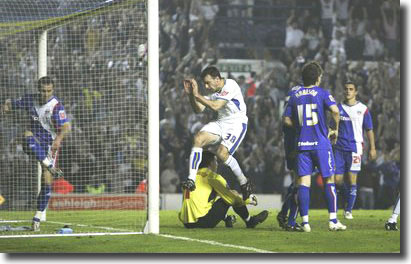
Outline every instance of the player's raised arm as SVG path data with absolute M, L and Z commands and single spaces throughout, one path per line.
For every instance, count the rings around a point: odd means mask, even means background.
M 225 100 L 210 100 L 205 97 L 199 93 L 198 85 L 196 81 L 193 78 L 192 82 L 192 86 L 193 90 L 192 89 L 193 95 L 193 96 L 197 102 L 204 106 L 208 107 L 213 110 L 216 111 L 217 111 L 223 107 L 227 104 L 227 101 Z
M 203 112 L 205 108 L 205 106 L 198 102 L 197 101 L 195 97 L 193 96 L 193 79 L 191 80 L 185 80 L 183 81 L 184 89 L 185 93 L 188 95 L 190 102 L 191 105 L 194 111 L 197 113 Z M 194 79 L 194 82 L 197 84 L 195 81 Z

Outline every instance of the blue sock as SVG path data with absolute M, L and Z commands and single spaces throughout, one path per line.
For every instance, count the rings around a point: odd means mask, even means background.
M 305 185 L 300 185 L 298 188 L 298 201 L 300 209 L 300 213 L 301 217 L 306 216 L 308 215 L 310 199 L 310 187 L 304 186 Z M 303 223 L 304 225 L 304 222 Z
M 337 199 L 336 194 L 335 185 L 334 183 L 330 183 L 325 185 L 325 193 L 327 205 L 329 213 L 336 213 L 337 211 Z
M 280 213 L 283 215 L 287 215 L 288 210 L 289 210 L 291 205 L 291 201 L 293 198 L 293 190 L 294 185 L 293 183 L 288 187 L 287 192 L 287 193 L 284 200 Z
M 35 156 L 38 161 L 43 161 L 47 156 L 47 154 L 45 150 L 40 144 L 34 137 L 35 136 L 30 136 L 26 137 L 26 147 L 28 147 L 29 152 Z
M 295 225 L 298 212 L 298 208 L 297 199 L 298 199 L 297 194 L 297 188 L 293 188 L 293 190 L 290 201 L 290 212 L 288 218 L 288 225 L 293 226 Z
M 346 210 L 347 211 L 351 212 L 352 210 L 353 209 L 357 194 L 357 185 L 351 185 L 350 188 L 350 190 L 348 195 L 348 199 L 347 203 Z
M 41 190 L 37 198 L 37 210 L 40 211 L 44 211 L 47 207 L 49 200 L 51 196 L 51 185 L 43 185 L 41 188 Z

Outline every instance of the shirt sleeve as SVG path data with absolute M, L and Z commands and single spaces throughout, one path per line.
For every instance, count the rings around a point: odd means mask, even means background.
M 235 82 L 231 80 L 227 80 L 226 82 L 227 82 L 225 86 L 222 89 L 220 93 L 216 93 L 214 97 L 218 100 L 224 100 L 229 101 L 234 98 L 236 91 L 236 86 L 238 86 L 238 90 L 241 91 L 239 87 Z
M 372 118 L 370 113 L 367 108 L 364 114 L 363 127 L 363 129 L 367 130 L 371 130 L 373 129 Z
M 329 108 L 333 105 L 336 105 L 336 102 L 333 96 L 326 90 L 324 90 L 324 98 L 325 106 L 326 104 L 327 108 Z
M 246 204 L 239 195 L 236 194 L 227 187 L 227 185 L 226 180 L 220 175 L 216 174 L 212 177 L 210 177 L 208 182 L 221 198 L 228 204 L 235 207 L 238 207 Z
M 285 109 L 283 115 L 284 116 L 288 117 L 292 117 L 292 106 L 294 103 L 294 96 L 290 96 L 290 97 L 287 103 L 286 104 Z
M 69 121 L 66 114 L 65 110 L 62 104 L 58 103 L 54 108 L 53 111 L 52 120 L 58 130 L 64 123 L 65 123 Z

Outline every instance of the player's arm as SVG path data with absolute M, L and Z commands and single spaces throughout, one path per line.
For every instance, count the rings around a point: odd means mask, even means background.
M 292 119 L 288 116 L 283 116 L 283 125 L 287 127 L 293 127 L 294 125 Z
M 337 142 L 339 125 L 340 117 L 339 110 L 338 106 L 334 104 L 329 107 L 331 113 L 332 121 L 333 121 L 334 127 L 330 128 L 328 136 L 330 139 L 332 144 L 334 144 Z
M 223 107 L 227 104 L 227 101 L 225 100 L 210 100 L 205 97 L 199 93 L 198 85 L 196 81 L 193 79 L 191 80 L 192 86 L 192 92 L 194 97 L 196 101 L 204 106 L 209 108 L 215 111 L 217 111 Z
M 187 95 L 188 95 L 191 106 L 195 113 L 200 113 L 204 111 L 205 107 L 205 106 L 200 103 L 196 101 L 195 97 L 193 95 L 192 80 L 184 80 L 183 82 L 184 86 L 184 90 Z
M 246 201 L 243 201 L 242 197 L 231 190 L 227 187 L 227 184 L 225 180 L 222 176 L 218 175 L 217 177 L 209 178 L 208 182 L 211 186 L 224 201 L 228 204 L 235 207 L 236 207 L 248 204 L 247 203 Z
M 291 120 L 292 110 L 293 99 L 294 98 L 290 97 L 287 101 L 283 115 L 282 122 L 283 120 L 283 126 L 290 127 L 294 127 L 294 124 L 292 118 Z
M 71 126 L 70 122 L 65 122 L 60 128 L 58 133 L 56 137 L 53 142 L 51 149 L 52 153 L 55 153 L 59 148 L 64 138 L 71 130 Z
M 376 159 L 376 155 L 375 140 L 374 133 L 372 129 L 368 130 L 367 129 L 366 134 L 370 145 L 369 150 L 369 160 L 373 160 Z

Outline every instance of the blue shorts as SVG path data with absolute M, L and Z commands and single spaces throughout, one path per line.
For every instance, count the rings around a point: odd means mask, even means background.
M 361 155 L 355 152 L 338 150 L 339 149 L 334 149 L 335 162 L 336 166 L 335 173 L 336 174 L 342 175 L 347 172 L 351 172 L 357 174 L 361 169 Z
M 301 176 L 311 175 L 315 170 L 316 167 L 322 175 L 323 178 L 327 178 L 334 175 L 335 169 L 335 165 L 334 156 L 331 150 L 309 150 L 307 151 L 300 151 L 297 156 L 297 163 L 298 175 Z

